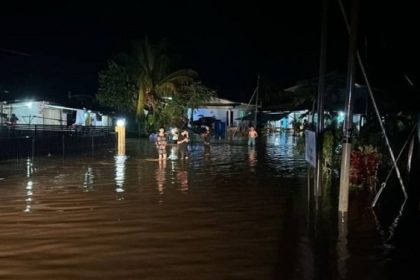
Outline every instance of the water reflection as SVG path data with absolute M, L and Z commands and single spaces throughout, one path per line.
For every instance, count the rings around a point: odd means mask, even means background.
M 210 144 L 204 144 L 203 147 L 203 155 L 204 159 L 208 160 L 209 158 L 210 160 Z
M 182 191 L 183 192 L 187 192 L 189 189 L 188 170 L 184 164 L 179 168 L 176 173 L 177 182 L 179 186 L 178 190 Z
M 125 190 L 124 191 L 125 178 L 126 164 L 127 156 L 123 155 L 118 155 L 114 157 L 115 159 L 115 182 L 116 188 L 115 186 L 115 191 L 117 195 L 117 200 L 120 200 L 124 199 L 124 198 L 123 194 Z
M 257 164 L 257 152 L 255 151 L 255 147 L 249 147 L 248 150 L 248 162 L 252 172 L 255 172 L 255 168 L 254 168 Z
M 349 212 L 350 222 L 341 228 L 337 227 L 336 205 L 313 202 L 306 184 L 306 166 L 303 159 L 293 152 L 295 140 L 291 136 L 274 135 L 251 150 L 243 143 L 216 143 L 207 150 L 201 143 L 192 144 L 188 161 L 175 160 L 157 161 L 153 143 L 136 139 L 127 143 L 127 155 L 114 156 L 114 151 L 62 160 L 52 157 L 2 165 L 0 187 L 0 242 L 4 245 L 1 252 L 3 256 L 1 274 L 3 279 L 84 279 L 88 275 L 90 279 L 256 279 L 311 279 L 315 280 L 346 279 L 389 279 L 386 268 L 391 265 L 395 276 L 403 270 L 418 273 L 417 265 L 400 260 L 419 260 L 419 235 L 418 214 L 409 220 L 402 216 L 390 242 L 394 246 L 391 250 L 385 251 L 373 219 L 369 221 L 369 212 Z M 406 224 L 405 232 L 412 235 L 401 235 Z M 250 170 L 258 170 L 250 176 Z M 321 198 L 329 199 L 333 194 Z
M 83 175 L 83 187 L 84 191 L 89 191 L 93 190 L 94 182 L 94 176 L 92 167 L 90 165 L 86 165 L 88 166 L 85 166 L 85 171 Z
M 159 160 L 158 162 L 158 166 L 155 173 L 156 174 L 156 178 L 157 188 L 159 194 L 162 195 L 164 194 L 166 178 L 166 171 L 167 161 L 165 160 Z
M 31 159 L 29 158 L 27 158 L 26 163 L 26 174 L 27 178 L 31 177 L 31 176 L 33 173 L 33 163 Z
M 337 266 L 338 274 L 340 278 L 338 279 L 347 279 L 347 262 L 350 256 L 347 246 L 348 246 L 348 239 L 347 241 L 348 235 L 348 212 L 338 212 L 338 227 L 337 250 Z
M 33 181 L 29 178 L 28 180 L 25 188 L 26 192 L 26 197 L 25 202 L 26 200 L 26 206 L 24 212 L 26 213 L 30 213 L 32 208 L 32 204 L 33 188 Z
M 280 173 L 282 177 L 289 176 L 287 177 L 306 176 L 307 172 L 306 168 L 306 164 L 303 158 L 296 148 L 297 142 L 297 137 L 290 133 L 286 132 L 284 133 L 274 133 L 266 135 L 266 145 L 263 150 L 264 152 L 263 156 L 264 156 L 266 160 L 268 165 L 272 168 L 276 170 Z
M 168 157 L 169 160 L 177 160 L 178 158 L 178 153 L 179 149 L 177 145 L 172 145 L 170 151 L 170 153 Z
M 26 205 L 24 211 L 26 213 L 30 213 L 32 210 L 33 183 L 32 178 L 31 179 L 33 172 L 33 163 L 31 159 L 29 158 L 27 158 L 26 165 L 26 177 L 27 179 L 25 189 L 26 193 L 26 197 L 25 199 Z

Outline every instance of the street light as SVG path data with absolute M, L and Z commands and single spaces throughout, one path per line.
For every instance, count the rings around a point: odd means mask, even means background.
M 117 123 L 117 127 L 125 127 L 125 119 L 118 119 L 116 125 Z
M 118 151 L 118 155 L 125 155 L 125 119 L 118 119 L 116 123 L 115 132 L 116 132 L 118 136 L 117 143 Z

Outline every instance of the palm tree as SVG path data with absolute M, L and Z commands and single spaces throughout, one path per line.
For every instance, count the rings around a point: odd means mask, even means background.
M 138 56 L 139 69 L 137 82 L 138 92 L 137 97 L 136 116 L 141 123 L 145 120 L 145 110 L 146 108 L 149 114 L 153 114 L 158 106 L 164 99 L 176 94 L 181 94 L 185 89 L 185 87 L 192 83 L 198 75 L 195 71 L 188 69 L 179 70 L 168 74 L 168 58 L 164 51 L 164 47 L 161 43 L 152 47 L 147 38 L 147 36 L 138 50 Z
M 108 62 L 108 67 L 99 73 L 99 85 L 97 97 L 101 103 L 129 115 L 134 112 L 140 135 L 147 132 L 147 128 L 156 129 L 158 125 L 172 125 L 184 121 L 187 108 L 195 108 L 215 95 L 215 91 L 208 88 L 198 81 L 196 72 L 189 69 L 183 69 L 171 73 L 168 71 L 169 61 L 162 43 L 151 46 L 147 38 L 140 44 L 136 44 L 133 54 L 120 54 Z

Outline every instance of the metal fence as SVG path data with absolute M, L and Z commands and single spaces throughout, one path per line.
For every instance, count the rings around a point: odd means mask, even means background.
M 51 154 L 65 156 L 70 154 L 83 153 L 93 153 L 99 149 L 108 148 L 115 148 L 116 142 L 116 136 L 113 127 L 71 127 L 56 125 L 16 125 L 15 127 L 7 126 L 0 127 L 0 160 L 15 158 L 23 158 L 39 156 Z

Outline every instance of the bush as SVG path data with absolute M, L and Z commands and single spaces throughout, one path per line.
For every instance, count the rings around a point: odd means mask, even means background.
M 354 185 L 371 188 L 369 189 L 374 190 L 376 189 L 378 167 L 379 169 L 380 156 L 376 148 L 371 145 L 365 145 L 363 146 L 359 146 L 358 149 L 352 151 L 351 155 L 350 174 L 350 183 Z

